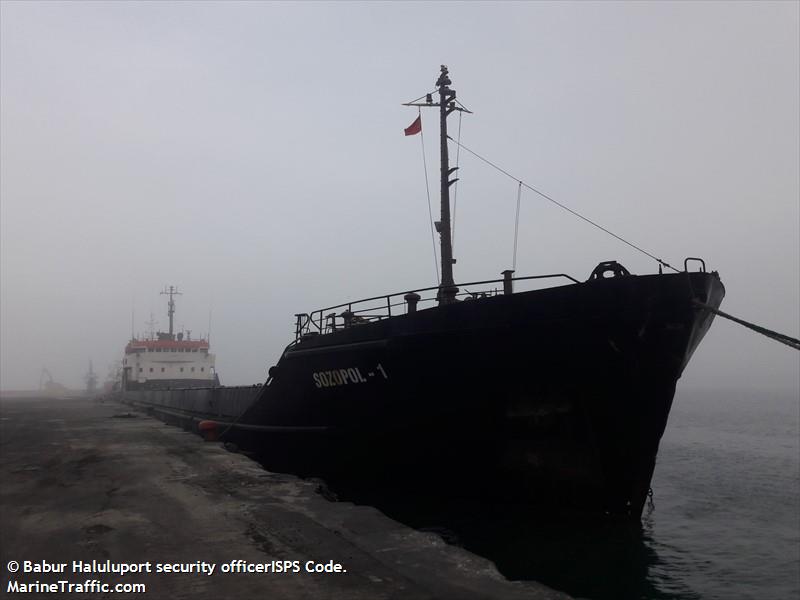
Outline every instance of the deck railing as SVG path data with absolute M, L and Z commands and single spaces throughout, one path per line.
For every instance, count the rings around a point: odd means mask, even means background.
M 353 301 L 316 310 L 310 313 L 296 313 L 295 342 L 309 335 L 324 335 L 343 328 L 351 327 L 415 311 L 419 304 L 436 303 L 439 286 L 432 286 Z M 461 291 L 455 296 L 463 300 L 475 300 L 513 292 L 513 282 L 517 282 L 553 278 L 565 278 L 574 283 L 581 283 L 576 279 L 563 273 L 512 278 L 507 276 L 501 279 L 470 282 L 455 284 Z M 495 283 L 495 288 L 475 290 L 475 286 L 490 286 Z M 496 284 L 502 284 L 501 290 L 497 288 Z

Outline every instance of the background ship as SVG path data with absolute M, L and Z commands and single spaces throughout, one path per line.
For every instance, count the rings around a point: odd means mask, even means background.
M 260 450 L 270 468 L 312 475 L 343 474 L 367 479 L 377 486 L 395 478 L 460 485 L 468 480 L 471 493 L 574 508 L 638 519 L 647 497 L 660 439 L 668 419 L 677 380 L 711 323 L 725 291 L 717 273 L 706 273 L 704 262 L 696 258 L 700 270 L 689 273 L 689 258 L 680 272 L 635 276 L 615 261 L 601 262 L 585 282 L 562 273 L 515 278 L 509 269 L 498 280 L 454 284 L 448 194 L 453 173 L 448 160 L 447 115 L 464 108 L 456 103 L 446 66 L 437 80 L 438 103 L 428 94 L 420 105 L 440 109 L 441 155 L 441 282 L 438 286 L 385 295 L 297 314 L 295 340 L 287 347 L 265 384 L 259 388 L 139 389 L 126 383 L 126 399 L 144 405 L 163 417 L 191 423 L 226 440 Z M 552 280 L 557 285 L 544 289 L 520 289 Z
M 126 346 L 122 366 L 122 378 L 124 390 L 148 389 L 191 388 L 219 385 L 215 367 L 215 356 L 211 353 L 208 339 L 191 339 L 191 333 L 174 333 L 175 295 L 180 295 L 176 287 L 170 286 L 161 293 L 169 296 L 168 306 L 169 328 L 168 332 L 152 332 L 147 336 L 138 338 L 132 335 L 131 339 Z

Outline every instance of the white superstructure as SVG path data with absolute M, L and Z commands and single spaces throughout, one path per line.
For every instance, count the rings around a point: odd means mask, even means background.
M 122 365 L 124 385 L 126 389 L 143 386 L 148 387 L 191 387 L 210 386 L 218 383 L 215 367 L 215 355 L 211 353 L 208 340 L 202 339 L 192 340 L 189 335 L 181 333 L 173 334 L 173 318 L 175 310 L 174 296 L 180 294 L 175 287 L 171 286 L 161 294 L 169 294 L 169 332 L 159 332 L 144 338 L 133 337 L 126 346 Z
M 175 339 L 133 339 L 127 344 L 123 361 L 126 382 L 146 383 L 171 382 L 175 380 L 198 380 L 207 381 L 210 386 L 215 381 L 215 355 L 209 352 L 209 343 L 205 340 L 185 340 L 179 333 Z

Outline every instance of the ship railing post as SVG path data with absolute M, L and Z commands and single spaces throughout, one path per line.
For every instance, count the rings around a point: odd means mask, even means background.
M 512 276 L 515 271 L 513 270 L 502 270 L 503 280 L 503 291 L 504 295 L 509 295 L 513 294 L 513 281 Z
M 391 296 L 386 296 L 388 313 L 388 317 L 391 317 Z
M 299 313 L 295 314 L 296 318 L 296 339 L 299 339 L 302 335 L 303 329 L 308 321 L 309 315 L 305 313 Z M 305 317 L 305 322 L 303 321 Z

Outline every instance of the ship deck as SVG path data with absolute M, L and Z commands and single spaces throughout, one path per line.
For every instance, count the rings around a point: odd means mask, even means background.
M 10 583 L 62 582 L 144 583 L 149 598 L 239 598 L 250 597 L 301 598 L 448 598 L 559 599 L 568 597 L 534 582 L 508 582 L 489 561 L 445 543 L 435 534 L 415 531 L 392 520 L 373 508 L 326 500 L 319 492 L 319 484 L 266 471 L 243 455 L 227 452 L 222 446 L 163 423 L 115 402 L 85 399 L 7 398 L 0 400 L 0 525 L 3 535 L 0 558 L 4 571 L 2 586 L 5 591 Z M 72 561 L 120 563 L 170 563 L 215 563 L 214 574 L 180 573 L 89 574 L 72 572 Z M 222 574 L 222 566 L 238 560 L 254 565 L 274 561 L 298 561 L 300 573 Z M 9 573 L 9 561 L 67 563 L 65 573 Z M 306 573 L 306 561 L 341 563 L 344 573 Z

